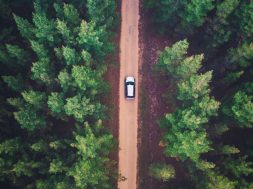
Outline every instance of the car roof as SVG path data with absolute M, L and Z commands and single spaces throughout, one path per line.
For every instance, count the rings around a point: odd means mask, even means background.
M 134 82 L 134 77 L 130 76 L 127 76 L 126 78 L 126 82 Z
M 134 85 L 127 85 L 127 96 L 133 97 L 134 95 Z

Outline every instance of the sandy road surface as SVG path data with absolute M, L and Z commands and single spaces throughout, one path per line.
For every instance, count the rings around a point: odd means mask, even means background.
M 138 85 L 138 33 L 139 9 L 139 0 L 122 0 L 122 5 L 121 9 L 122 17 L 121 29 L 120 50 L 120 68 L 119 97 L 120 99 L 119 106 L 119 169 L 120 172 L 127 180 L 118 183 L 118 189 L 136 189 L 137 163 L 137 131 L 138 123 L 137 125 L 138 99 L 138 86 L 136 88 L 136 96 L 134 100 L 126 100 L 124 94 L 124 82 L 125 76 L 134 76 Z

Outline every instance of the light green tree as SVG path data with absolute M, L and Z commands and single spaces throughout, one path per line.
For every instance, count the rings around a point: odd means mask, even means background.
M 14 112 L 14 116 L 18 123 L 20 124 L 21 128 L 26 129 L 29 131 L 34 131 L 36 129 L 40 128 L 44 128 L 46 125 L 46 120 L 44 116 L 38 114 L 34 109 L 29 106 L 28 106 L 23 109 L 19 110 L 18 112 Z
M 26 90 L 28 91 L 23 91 L 21 94 L 25 101 L 30 104 L 33 105 L 34 108 L 38 109 L 42 109 L 45 104 L 46 104 L 47 98 L 45 93 L 43 92 L 36 91 L 30 90 Z
M 50 85 L 54 82 L 54 76 L 53 69 L 48 59 L 44 58 L 46 59 L 40 59 L 39 61 L 32 63 L 31 72 L 31 79 L 32 79 L 45 84 L 49 86 Z
M 238 91 L 234 96 L 232 100 L 231 105 L 224 106 L 223 111 L 226 115 L 232 118 L 237 122 L 239 127 L 247 127 L 251 128 L 252 127 L 253 119 L 253 106 L 252 97 L 241 91 Z
M 173 167 L 174 166 L 172 166 L 168 164 L 164 164 L 158 163 L 156 164 L 151 164 L 149 168 L 150 175 L 159 180 L 164 181 L 168 181 L 174 178 L 175 178 L 175 171 Z
M 47 103 L 50 110 L 52 111 L 53 115 L 55 115 L 62 116 L 64 112 L 64 107 L 65 103 L 64 96 L 62 93 L 54 92 L 52 92 L 48 98 L 48 99 Z

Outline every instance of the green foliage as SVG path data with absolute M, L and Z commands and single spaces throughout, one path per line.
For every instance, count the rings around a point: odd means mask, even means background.
M 87 23 L 86 21 L 82 20 L 79 33 L 78 35 L 78 39 L 77 39 L 80 46 L 87 50 L 88 52 L 92 54 L 94 53 L 97 55 L 104 56 L 104 54 L 103 50 L 105 50 L 106 49 L 102 49 L 104 44 L 103 43 L 101 40 L 102 39 L 104 34 L 104 30 L 102 28 L 96 29 L 95 24 L 96 23 L 92 22 Z
M 189 45 L 189 44 L 186 39 L 181 41 L 179 41 L 172 45 L 172 47 L 166 47 L 164 51 L 160 53 L 158 61 L 156 67 L 159 71 L 165 72 L 166 74 L 170 74 L 174 79 L 179 80 L 186 80 L 190 78 L 193 75 L 197 73 L 201 66 L 201 63 L 204 57 L 203 55 L 198 55 L 187 57 L 186 56 Z
M 174 0 L 158 0 L 160 1 L 152 0 L 144 0 L 146 7 L 150 9 L 155 9 L 151 11 L 154 12 L 154 15 L 152 19 L 153 19 L 156 24 L 157 22 L 162 30 L 162 31 L 166 29 L 167 30 L 168 28 L 166 27 L 175 27 L 179 20 L 178 16 L 179 14 L 177 13 L 181 12 L 181 9 L 183 9 L 183 4 L 181 3 L 185 1 L 177 1 L 176 4 Z M 170 22 L 167 21 L 170 20 Z
M 177 98 L 181 100 L 190 100 L 197 99 L 209 94 L 210 92 L 209 84 L 212 77 L 212 72 L 210 71 L 204 74 L 200 75 L 194 75 L 189 78 L 189 80 L 187 80 L 178 84 L 178 96 Z
M 239 159 L 227 158 L 223 161 L 224 167 L 227 173 L 231 173 L 238 179 L 242 176 L 247 176 L 253 174 L 253 163 L 249 161 L 247 161 L 247 156 L 245 156 L 241 157 L 237 158 Z
M 202 55 L 195 55 L 197 56 L 193 56 L 185 58 L 181 63 L 180 61 L 180 66 L 177 67 L 175 71 L 175 76 L 172 77 L 177 77 L 181 79 L 186 80 L 190 78 L 193 74 L 196 74 L 199 69 L 200 69 L 202 60 L 204 59 L 204 56 Z
M 43 108 L 44 104 L 45 105 L 47 98 L 44 92 L 35 91 L 31 90 L 27 90 L 29 91 L 25 91 L 21 93 L 22 96 L 26 102 L 32 105 L 33 105 L 34 108 L 39 109 Z
M 158 1 L 150 0 L 145 2 L 147 2 L 147 7 L 152 8 L 154 9 L 155 17 L 154 15 L 154 20 L 155 22 L 160 24 L 162 29 L 167 26 L 171 27 L 175 27 L 178 23 L 180 23 L 179 27 L 181 32 L 182 31 L 187 31 L 189 34 L 196 27 L 197 27 L 201 26 L 204 22 L 206 18 L 208 13 L 214 8 L 213 1 L 211 0 L 193 0 L 191 1 L 187 0 L 183 0 L 176 2 L 172 0 L 162 0 Z
M 66 22 L 62 21 L 58 19 L 56 21 L 57 25 L 56 27 L 58 31 L 62 36 L 62 39 L 63 37 L 65 43 L 68 44 L 74 44 L 74 39 L 73 35 L 72 35 L 70 30 L 67 25 Z
M 112 145 L 112 135 L 106 134 L 102 136 L 96 136 L 92 131 L 89 125 L 86 122 L 85 127 L 85 137 L 77 133 L 75 135 L 75 142 L 70 145 L 78 150 L 78 160 L 73 166 L 70 170 L 68 174 L 73 177 L 78 188 L 89 188 L 89 186 L 97 187 L 101 186 L 104 188 L 110 188 L 108 183 L 109 177 L 109 170 L 105 166 L 109 161 L 109 159 L 101 155 L 108 155 L 108 149 L 110 149 Z M 100 124 L 102 123 L 97 123 Z
M 188 158 L 194 161 L 198 161 L 200 154 L 207 152 L 211 150 L 210 146 L 210 142 L 207 139 L 206 133 L 205 132 L 187 131 L 180 131 L 172 130 L 171 132 L 166 134 L 165 139 L 170 142 L 168 142 L 168 147 L 166 147 L 165 152 L 166 156 L 176 157 L 180 157 L 180 159 L 184 160 Z
M 14 111 L 14 116 L 18 123 L 20 124 L 21 128 L 26 129 L 29 131 L 34 131 L 35 129 L 42 128 L 46 126 L 46 121 L 44 116 L 42 116 L 35 111 L 34 109 L 29 106 L 24 107 L 26 108 L 19 110 L 21 111 L 15 112 Z
M 69 65 L 78 64 L 80 60 L 80 55 L 79 57 L 75 49 L 67 47 L 62 46 L 64 47 L 62 47 L 63 52 L 63 56 L 66 64 Z
M 228 54 L 226 58 L 226 60 L 231 66 L 232 67 L 236 67 L 234 66 L 241 68 L 245 68 L 251 65 L 251 61 L 253 60 L 253 44 L 251 43 L 242 43 L 236 48 L 232 48 L 230 49 Z
M 187 53 L 187 50 L 189 46 L 189 44 L 186 39 L 182 41 L 180 41 L 172 45 L 172 47 L 166 47 L 164 51 L 161 53 L 160 53 L 158 61 L 156 66 L 159 71 L 162 70 L 164 70 L 164 72 L 172 75 L 173 74 L 176 72 L 175 70 L 183 59 Z
M 32 25 L 25 19 L 18 16 L 14 14 L 15 15 L 13 15 L 19 31 L 23 38 L 24 37 L 25 39 L 29 39 L 34 36 L 34 29 Z
M 64 89 L 62 90 L 66 92 L 72 85 L 73 87 L 73 80 L 71 76 L 67 71 L 65 68 L 64 70 L 60 71 L 59 75 L 58 76 L 59 82 L 61 86 L 61 88 Z
M 51 85 L 53 82 L 53 70 L 48 59 L 42 59 L 38 61 L 33 63 L 31 68 L 31 72 L 32 74 L 31 79 L 36 80 L 39 82 L 43 83 L 47 85 Z
M 229 127 L 225 124 L 219 123 L 221 124 L 216 124 L 213 126 L 214 130 L 214 135 L 219 136 L 225 133 L 229 130 Z
M 35 52 L 38 58 L 38 59 L 42 60 L 40 59 L 49 59 L 47 58 L 48 56 L 48 51 L 46 50 L 44 46 L 36 41 L 32 41 L 34 40 L 30 41 L 32 50 Z
M 0 129 L 1 133 L 0 150 L 0 182 L 19 188 L 55 189 L 84 188 L 112 188 L 112 183 L 116 182 L 117 176 L 114 162 L 109 159 L 109 155 L 114 148 L 113 137 L 103 127 L 100 119 L 104 119 L 105 109 L 104 105 L 100 104 L 100 98 L 99 94 L 103 93 L 106 85 L 103 81 L 103 75 L 106 69 L 103 58 L 113 49 L 108 39 L 111 35 L 110 27 L 114 24 L 116 0 L 104 1 L 105 4 L 96 1 L 82 2 L 76 0 L 72 1 L 76 6 L 58 1 L 57 2 L 36 0 L 34 4 L 34 11 L 32 15 L 26 5 L 32 2 L 24 0 L 17 6 L 18 2 L 3 2 L 7 4 L 13 3 L 14 11 L 21 9 L 26 11 L 17 11 L 28 19 L 13 15 L 23 40 L 19 36 L 3 38 L 0 28 L 0 37 L 2 44 L 8 41 L 8 45 L 0 45 L 1 79 L 2 77 L 0 101 L 1 106 L 0 113 Z M 87 122 L 84 127 L 72 127 L 80 123 Z M 9 33 L 16 35 L 16 30 L 12 29 Z
M 168 181 L 174 178 L 175 178 L 175 171 L 173 167 L 173 166 L 166 164 L 156 163 L 158 164 L 151 164 L 149 168 L 150 175 L 159 180 L 164 181 Z
M 222 189 L 226 188 L 231 189 L 235 189 L 236 187 L 237 182 L 230 180 L 226 177 L 220 174 L 213 171 L 208 171 L 205 176 L 204 178 L 201 178 L 199 183 L 197 183 L 196 189 L 203 189 L 201 188 L 210 189 Z
M 7 101 L 9 104 L 17 108 L 21 109 L 24 105 L 25 103 L 23 99 L 21 98 L 8 98 Z
M 170 36 L 170 40 L 180 38 L 189 37 L 193 42 L 190 48 L 191 57 L 186 55 L 189 45 L 186 40 L 177 42 L 171 47 L 167 47 L 159 56 L 156 66 L 156 70 L 163 74 L 163 81 L 169 80 L 174 86 L 169 88 L 176 88 L 176 93 L 170 91 L 164 96 L 177 101 L 171 104 L 178 105 L 175 109 L 168 103 L 171 113 L 165 115 L 158 124 L 165 130 L 162 141 L 165 146 L 164 151 L 166 156 L 173 157 L 184 161 L 186 166 L 191 167 L 186 174 L 191 176 L 191 180 L 196 186 L 186 186 L 186 188 L 209 189 L 239 188 L 246 189 L 252 188 L 252 146 L 252 142 L 249 141 L 252 125 L 253 110 L 252 101 L 253 90 L 252 83 L 252 70 L 253 50 L 252 46 L 253 28 L 253 1 L 231 0 L 214 1 L 210 0 L 184 0 L 180 1 L 164 0 L 148 0 L 144 1 L 148 10 L 144 15 L 152 15 L 151 19 L 155 22 L 154 28 L 159 32 L 164 32 L 165 36 Z M 210 94 L 215 95 L 221 102 L 222 110 L 218 110 L 220 104 Z M 184 184 L 173 186 L 175 188 L 185 188 Z M 191 54 L 205 52 L 205 60 L 203 55 L 193 55 Z M 237 135 L 241 140 L 234 140 Z M 246 153 L 248 158 L 243 157 Z M 201 64 L 204 59 L 204 65 Z
M 216 15 L 213 20 L 210 21 L 210 23 L 207 28 L 206 32 L 208 37 L 207 36 L 208 46 L 211 47 L 216 47 L 229 41 L 231 37 L 232 33 L 231 29 L 230 18 L 231 16 L 238 6 L 240 2 L 240 0 L 224 0 L 224 1 L 217 3 L 216 10 Z
M 50 110 L 51 110 L 54 116 L 54 114 L 57 115 L 62 115 L 63 112 L 64 114 L 64 107 L 65 103 L 64 96 L 62 93 L 54 92 L 53 91 L 49 97 L 48 95 L 48 99 L 47 103 Z
M 8 54 L 8 55 L 16 61 L 15 63 L 22 65 L 26 64 L 29 60 L 29 54 L 23 49 L 16 45 L 13 45 L 7 44 L 6 47 Z
M 220 105 L 220 103 L 213 98 L 206 95 L 202 98 L 193 102 L 193 107 L 192 105 L 191 109 L 200 114 L 203 118 L 206 117 L 213 116 L 217 115 L 217 111 Z M 207 118 L 206 120 L 208 120 Z
M 249 96 L 245 93 L 241 91 L 238 91 L 234 96 L 232 101 L 231 106 L 226 106 L 223 108 L 223 112 L 227 115 L 232 118 L 238 123 L 240 127 L 252 127 L 253 119 L 253 107 L 252 96 Z
M 219 105 L 215 100 L 207 101 L 204 98 L 203 101 L 206 101 L 204 106 L 202 106 L 203 102 L 198 102 L 196 101 L 194 105 L 188 108 L 183 109 L 179 109 L 171 114 L 167 114 L 161 122 L 161 127 L 165 128 L 169 126 L 176 129 L 176 130 L 181 129 L 183 130 L 187 128 L 188 129 L 195 129 L 202 128 L 199 126 L 208 122 L 208 117 L 211 116 L 215 115 L 219 106 Z
M 102 107 L 100 103 L 95 104 L 90 101 L 90 99 L 84 96 L 79 95 L 69 98 L 67 98 L 66 101 L 67 102 L 64 107 L 66 114 L 70 116 L 74 116 L 74 117 L 77 121 L 82 122 L 86 120 L 88 116 L 91 116 L 97 114 L 95 113 L 101 114 L 100 112 L 102 109 Z
M 220 22 L 225 22 L 227 18 L 236 8 L 239 4 L 240 0 L 225 0 L 220 3 L 218 3 L 216 9 L 217 7 L 216 14 Z
M 215 164 L 207 161 L 205 160 L 199 160 L 196 162 L 194 162 L 197 169 L 204 171 L 208 171 L 214 168 L 215 168 Z
M 0 154 L 4 154 L 13 155 L 19 150 L 20 150 L 21 147 L 20 138 L 11 138 L 13 139 L 9 139 L 4 141 L 0 143 Z
M 34 31 L 34 33 L 39 43 L 44 44 L 44 43 L 48 43 L 48 45 L 53 45 L 56 40 L 56 38 L 55 33 L 56 35 L 55 21 L 51 20 L 48 19 L 45 12 L 42 8 L 39 3 L 34 3 L 35 11 L 33 14 L 33 22 L 35 26 Z
M 239 23 L 240 32 L 242 32 L 238 35 L 242 36 L 241 35 L 245 38 L 251 38 L 253 34 L 253 15 L 252 17 L 253 11 L 253 2 L 251 1 L 247 2 L 244 2 L 240 8 L 237 12 L 238 19 L 240 20 Z
M 13 166 L 13 171 L 16 175 L 18 177 L 24 176 L 31 177 L 35 174 L 33 172 L 34 170 L 35 169 L 39 169 L 41 165 L 41 163 L 39 162 L 30 161 L 27 159 L 23 159 L 25 160 L 20 160 L 15 164 Z
M 81 91 L 91 91 L 88 93 L 92 95 L 92 96 L 96 95 L 101 88 L 101 86 L 103 83 L 102 84 L 100 79 L 99 81 L 99 76 L 97 71 L 94 71 L 89 68 L 90 67 L 82 66 L 73 66 L 72 71 L 72 73 L 71 73 L 74 80 L 74 81 Z
M 93 0 L 87 0 L 87 4 L 86 5 L 87 7 L 90 20 L 91 20 L 99 25 L 104 25 L 109 28 L 111 28 L 115 23 L 116 1 L 112 0 L 102 0 L 98 2 L 99 1 Z
M 161 53 L 157 65 L 158 70 L 164 72 L 172 77 L 177 85 L 177 99 L 182 100 L 182 108 L 179 108 L 172 113 L 166 115 L 161 121 L 159 126 L 166 129 L 163 139 L 166 143 L 165 154 L 170 157 L 178 157 L 182 160 L 190 159 L 201 169 L 213 168 L 213 164 L 200 159 L 201 154 L 208 152 L 213 148 L 209 147 L 211 143 L 208 139 L 204 124 L 208 123 L 210 117 L 216 115 L 220 103 L 216 101 L 211 97 L 209 96 L 210 90 L 209 83 L 212 77 L 212 70 L 203 74 L 198 74 L 198 70 L 200 69 L 203 58 L 203 55 L 200 55 L 188 57 L 186 55 L 189 44 L 186 40 L 175 43 L 171 48 L 165 48 L 165 52 Z
M 69 4 L 64 4 L 63 9 L 64 17 L 66 21 L 67 22 L 71 24 L 69 25 L 72 25 L 77 26 L 80 22 L 80 18 L 79 14 L 77 10 L 73 5 Z
M 31 145 L 31 149 L 36 152 L 46 152 L 44 151 L 48 150 L 48 146 L 46 142 L 42 140 L 38 140 L 40 141 L 34 143 Z
M 25 84 L 21 75 L 20 74 L 14 77 L 15 76 L 2 76 L 3 81 L 8 85 L 8 87 L 15 91 L 21 91 L 25 88 Z
M 210 0 L 193 0 L 191 1 L 183 1 L 184 6 L 184 11 L 181 12 L 181 15 L 179 12 L 181 19 L 182 24 L 181 22 L 182 27 L 187 27 L 185 28 L 197 27 L 201 26 L 204 22 L 208 12 L 214 8 L 214 7 L 212 3 L 214 1 Z
M 240 152 L 241 151 L 237 148 L 233 146 L 227 145 L 222 145 L 219 149 L 221 153 L 227 155 L 236 154 Z
M 244 71 L 237 71 L 239 72 L 234 72 L 228 73 L 224 79 L 226 83 L 229 83 L 237 81 L 244 73 Z
M 57 173 L 59 174 L 63 172 L 65 168 L 63 165 L 63 162 L 61 160 L 57 159 L 53 159 L 50 163 L 49 173 L 53 174 L 57 174 Z
M 82 50 L 81 55 L 82 53 L 82 58 L 88 66 L 89 64 L 90 66 L 92 59 L 91 54 L 88 52 L 84 50 Z

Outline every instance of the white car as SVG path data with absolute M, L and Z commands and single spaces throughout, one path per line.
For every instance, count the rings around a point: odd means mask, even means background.
M 127 76 L 125 80 L 125 95 L 126 99 L 134 99 L 135 95 L 135 81 L 134 77 L 130 76 Z

